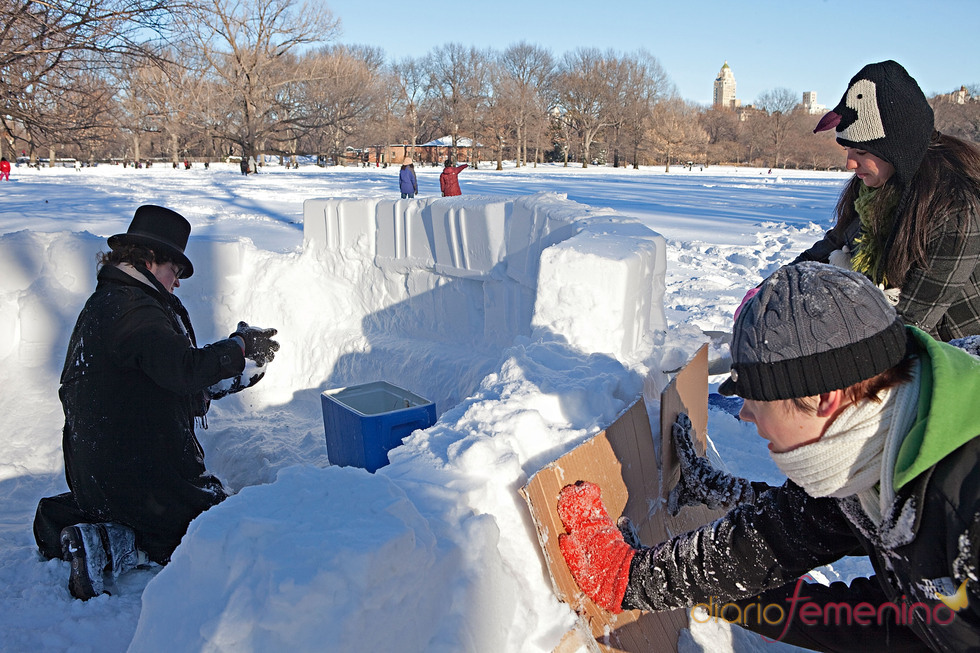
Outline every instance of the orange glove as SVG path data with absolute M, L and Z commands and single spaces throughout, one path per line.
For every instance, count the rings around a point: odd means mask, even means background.
M 610 518 L 602 502 L 600 488 L 593 483 L 580 481 L 575 484 L 566 486 L 560 491 L 557 509 L 567 533 L 559 535 L 559 548 L 577 584 L 597 605 L 613 613 L 622 612 L 622 603 L 629 580 L 630 564 L 637 550 L 626 543 L 621 532 Z

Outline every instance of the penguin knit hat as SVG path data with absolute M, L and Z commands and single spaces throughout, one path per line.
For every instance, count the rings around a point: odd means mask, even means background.
M 827 264 L 808 261 L 782 267 L 762 283 L 758 293 L 745 304 L 735 322 L 731 347 L 732 361 L 731 376 L 718 387 L 722 395 L 738 395 L 746 399 L 768 401 L 811 396 L 847 387 L 886 371 L 903 360 L 907 350 L 907 334 L 902 320 L 880 290 L 862 274 Z
M 886 161 L 894 167 L 897 181 L 904 185 L 909 183 L 924 157 L 934 130 L 934 115 L 932 109 L 918 84 L 901 65 L 893 60 L 865 65 L 851 80 L 839 104 L 821 119 L 814 132 L 836 127 L 837 141 L 841 146 L 865 150 Z

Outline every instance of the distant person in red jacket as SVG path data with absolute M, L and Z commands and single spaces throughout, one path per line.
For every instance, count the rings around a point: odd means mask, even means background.
M 458 181 L 458 174 L 463 170 L 468 167 L 468 163 L 459 166 L 453 167 L 451 159 L 446 159 L 445 166 L 440 176 L 440 185 L 443 196 L 457 196 L 462 195 Z
M 4 157 L 0 159 L 0 180 L 9 180 L 9 175 L 11 170 L 11 166 L 9 161 Z

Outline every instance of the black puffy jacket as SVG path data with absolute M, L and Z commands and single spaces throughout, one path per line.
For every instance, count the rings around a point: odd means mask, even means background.
M 203 417 L 208 407 L 206 387 L 242 372 L 245 362 L 240 346 L 233 340 L 224 340 L 198 349 L 187 313 L 178 300 L 144 269 L 147 284 L 114 267 L 105 265 L 99 272 L 97 288 L 80 313 L 69 343 L 59 391 L 65 415 L 63 442 L 67 482 L 80 508 L 98 518 L 125 523 L 136 530 L 142 547 L 157 561 L 167 560 L 193 518 L 226 497 L 221 483 L 205 469 L 203 451 L 194 433 L 194 417 Z
M 764 590 L 786 587 L 786 591 L 770 593 L 743 603 L 779 604 L 790 615 L 789 595 L 797 579 L 812 569 L 850 555 L 869 555 L 876 574 L 871 583 L 835 584 L 814 594 L 805 585 L 799 593 L 823 604 L 846 602 L 852 608 L 862 602 L 878 607 L 888 600 L 913 617 L 900 619 L 930 651 L 980 651 L 980 593 L 976 567 L 980 552 L 980 439 L 974 439 L 900 492 L 890 529 L 874 534 L 869 524 L 862 524 L 863 516 L 856 499 L 812 498 L 791 481 L 762 495 L 754 505 L 739 506 L 714 523 L 635 555 L 623 609 L 659 610 L 700 604 L 722 605 L 729 601 L 753 597 Z M 904 638 L 896 629 L 872 624 L 854 630 L 864 639 L 846 636 L 847 629 L 837 628 L 841 651 L 902 650 L 894 643 Z M 950 593 L 967 577 L 968 606 L 954 615 L 936 600 L 928 584 L 944 578 L 951 579 L 951 584 L 938 587 Z M 783 635 L 785 622 L 768 629 L 751 628 L 788 643 L 806 644 Z M 930 610 L 921 608 L 908 612 L 913 603 L 924 603 Z M 802 623 L 797 602 L 794 627 Z M 936 614 L 942 622 L 953 619 L 947 626 L 934 622 Z M 766 614 L 774 619 L 779 614 L 775 611 Z M 893 622 L 894 612 L 884 613 Z
M 855 498 L 813 498 L 792 480 L 763 492 L 754 503 L 738 506 L 717 521 L 640 552 L 633 559 L 623 608 L 659 610 L 704 604 L 721 605 L 740 598 L 739 605 L 776 603 L 790 615 L 790 602 L 799 576 L 848 555 L 868 555 L 875 571 L 874 579 L 801 587 L 800 592 L 809 597 L 822 628 L 811 624 L 798 629 L 804 639 L 783 638 L 785 624 L 747 623 L 748 627 L 774 638 L 815 649 L 839 651 L 980 651 L 980 421 L 975 402 L 980 383 L 980 362 L 954 347 L 934 341 L 922 331 L 909 327 L 914 346 L 923 363 L 918 419 L 899 451 L 896 468 L 902 470 L 895 497 L 880 526 L 872 524 Z M 869 624 L 839 613 L 863 604 L 882 609 L 883 622 L 879 625 L 877 613 Z M 955 614 L 937 599 L 937 593 L 951 597 L 963 586 L 965 603 Z M 798 602 L 792 626 L 800 626 L 803 620 Z M 774 607 L 766 616 L 775 620 L 779 613 Z M 853 629 L 838 626 L 849 619 Z

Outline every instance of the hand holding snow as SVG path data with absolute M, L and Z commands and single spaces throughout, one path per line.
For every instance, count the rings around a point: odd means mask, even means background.
M 280 344 L 271 338 L 277 334 L 277 329 L 271 328 L 264 328 L 251 326 L 244 321 L 240 321 L 235 332 L 230 337 L 240 339 L 246 359 L 254 360 L 258 365 L 264 367 L 266 363 L 273 360 L 275 356 L 275 352 L 279 350 Z
M 246 359 L 245 367 L 242 373 L 235 377 L 224 379 L 214 384 L 208 388 L 208 393 L 213 400 L 220 399 L 230 394 L 234 394 L 253 386 L 264 377 L 267 364 L 261 365 L 250 359 Z

